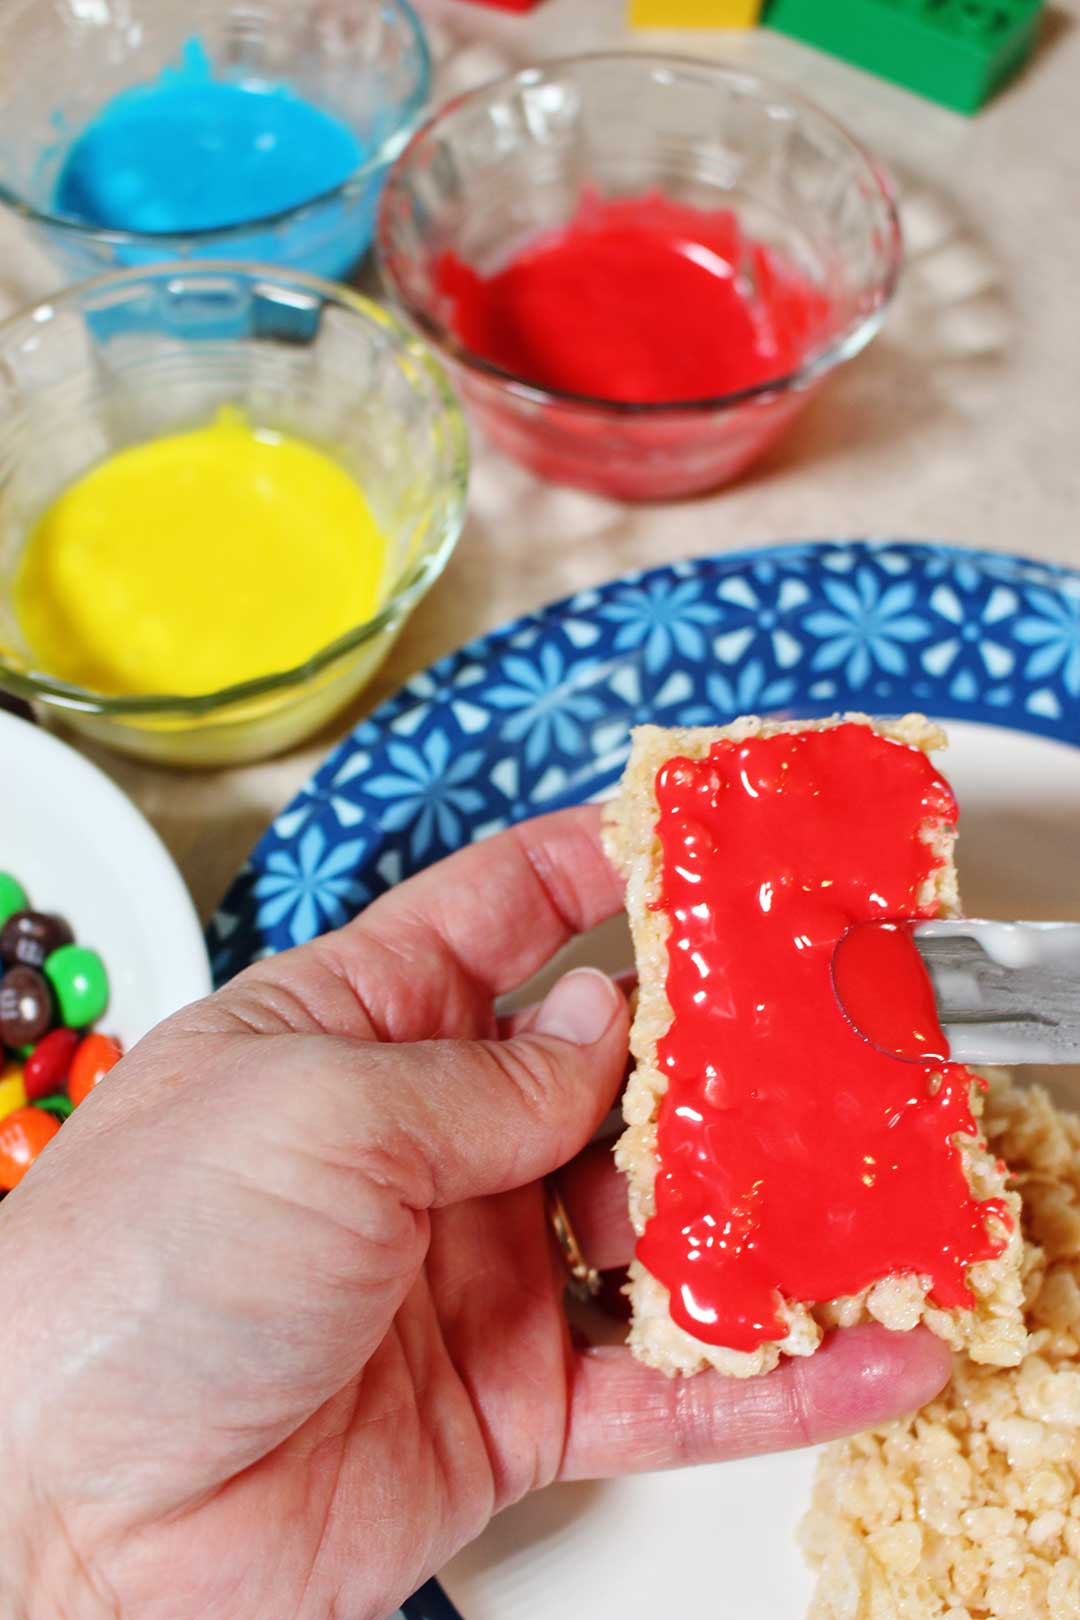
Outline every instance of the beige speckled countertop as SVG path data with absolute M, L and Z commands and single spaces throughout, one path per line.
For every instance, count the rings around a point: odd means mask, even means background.
M 364 708 L 459 642 L 543 601 L 636 567 L 683 556 L 783 539 L 879 533 L 945 539 L 1068 562 L 1080 561 L 1080 299 L 1080 0 L 1058 0 L 1049 9 L 1041 47 L 1023 75 L 975 120 L 961 118 L 771 32 L 632 34 L 623 22 L 624 0 L 548 0 L 527 18 L 505 14 L 465 0 L 419 0 L 440 65 L 440 92 L 457 90 L 532 59 L 581 49 L 646 45 L 725 57 L 771 73 L 815 97 L 890 165 L 901 196 L 908 260 L 901 291 L 883 335 L 830 385 L 771 456 L 734 488 L 711 497 L 664 507 L 633 508 L 541 484 L 477 442 L 468 525 L 446 574 L 408 625 Z M 230 771 L 182 775 L 99 754 L 98 758 L 152 819 L 179 861 L 201 911 L 207 914 L 257 836 L 361 711 L 355 710 L 305 748 L 277 761 Z M 0 220 L 0 303 L 8 307 L 50 290 L 56 278 L 9 221 Z

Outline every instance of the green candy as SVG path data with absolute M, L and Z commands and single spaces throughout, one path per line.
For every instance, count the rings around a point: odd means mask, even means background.
M 27 894 L 16 878 L 9 873 L 0 871 L 0 927 L 15 913 L 30 908 Z
M 104 963 L 98 954 L 89 948 L 69 942 L 52 952 L 45 960 L 43 971 L 54 992 L 62 1023 L 70 1028 L 83 1028 L 93 1024 L 105 1011 L 109 997 L 108 979 Z
M 62 1122 L 73 1112 L 73 1105 L 69 1097 L 59 1093 L 47 1096 L 36 1101 L 33 1105 L 42 1110 L 51 1114 Z

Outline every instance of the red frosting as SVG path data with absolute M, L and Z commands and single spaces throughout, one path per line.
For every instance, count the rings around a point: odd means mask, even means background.
M 854 927 L 841 941 L 834 956 L 833 981 L 837 997 L 854 1027 L 877 1048 L 905 1059 L 941 1063 L 949 1058 L 949 1047 L 939 1020 L 933 987 L 913 939 L 914 923 L 898 922 Z
M 470 352 L 539 387 L 611 401 L 658 403 L 715 398 L 791 374 L 828 327 L 828 303 L 822 294 L 773 251 L 747 237 L 732 211 L 705 212 L 654 195 L 608 201 L 587 194 L 571 225 L 535 239 L 498 272 L 486 277 L 448 252 L 437 263 L 436 284 L 446 301 L 449 325 Z
M 958 809 L 949 787 L 920 750 L 881 737 L 865 726 L 847 724 L 825 731 L 715 744 L 706 760 L 671 759 L 656 777 L 664 881 L 661 906 L 671 920 L 667 992 L 674 1018 L 657 1051 L 668 1086 L 659 1114 L 656 1210 L 637 1246 L 638 1258 L 670 1291 L 672 1317 L 699 1340 L 746 1351 L 787 1334 L 777 1309 L 781 1298 L 812 1303 L 852 1294 L 889 1275 L 915 1272 L 930 1279 L 933 1300 L 948 1309 L 971 1304 L 966 1269 L 1004 1248 L 987 1230 L 988 1213 L 1012 1224 L 1002 1200 L 976 1201 L 963 1174 L 956 1135 L 978 1135 L 970 1106 L 971 1074 L 956 1063 L 901 1063 L 870 1046 L 845 1019 L 832 988 L 831 963 L 836 943 L 854 922 L 932 916 L 917 897 L 940 862 L 920 834 L 927 823 L 955 823 Z M 899 1027 L 926 1009 L 907 1005 L 921 987 L 908 972 L 901 978 L 876 978 L 876 993 Z M 874 992 L 869 978 L 862 985 L 864 1011 Z

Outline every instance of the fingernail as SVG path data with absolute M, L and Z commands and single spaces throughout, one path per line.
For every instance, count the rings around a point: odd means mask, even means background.
M 603 1036 L 616 1012 L 618 993 L 607 975 L 594 968 L 582 968 L 569 973 L 557 982 L 540 1007 L 534 1026 L 534 1033 L 551 1036 L 582 1046 L 594 1044 Z

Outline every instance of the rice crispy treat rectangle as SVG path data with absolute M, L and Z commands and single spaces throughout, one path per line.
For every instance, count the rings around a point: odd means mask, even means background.
M 708 1367 L 742 1378 L 769 1371 L 782 1355 L 810 1355 L 827 1329 L 873 1319 L 892 1329 L 908 1329 L 922 1321 L 954 1348 L 988 1364 L 1015 1365 L 1024 1353 L 1018 1195 L 1008 1188 L 999 1158 L 973 1139 L 959 1139 L 965 1176 L 976 1199 L 1003 1199 L 1012 1215 L 1012 1228 L 1001 1255 L 972 1265 L 966 1277 L 975 1301 L 973 1308 L 945 1311 L 929 1299 L 930 1278 L 909 1274 L 886 1276 L 857 1295 L 825 1301 L 783 1301 L 779 1315 L 789 1325 L 786 1337 L 745 1352 L 699 1341 L 671 1319 L 667 1289 L 635 1258 L 627 1290 L 632 1303 L 631 1347 L 638 1359 L 670 1375 L 695 1373 Z M 821 721 L 781 721 L 743 717 L 722 728 L 638 728 L 618 795 L 605 809 L 604 843 L 610 859 L 626 881 L 627 906 L 639 976 L 639 992 L 630 1043 L 636 1066 L 622 1099 L 626 1128 L 616 1149 L 617 1165 L 627 1175 L 631 1220 L 639 1237 L 654 1210 L 654 1183 L 657 1171 L 657 1116 L 667 1084 L 657 1062 L 657 1043 L 670 1027 L 673 1012 L 666 996 L 668 918 L 653 904 L 661 899 L 661 850 L 656 828 L 659 812 L 655 784 L 659 768 L 672 757 L 706 758 L 714 743 L 822 730 L 847 722 L 869 726 L 881 735 L 928 752 L 945 746 L 942 730 L 917 714 L 889 723 L 854 714 Z M 919 903 L 937 902 L 944 914 L 956 914 L 959 904 L 953 852 L 955 829 L 941 823 L 927 826 L 923 835 L 942 859 Z M 977 1118 L 981 1100 L 976 1092 L 973 1105 Z
M 951 1385 L 921 1413 L 828 1447 L 820 1461 L 812 1506 L 800 1534 L 804 1550 L 819 1572 L 810 1620 L 1080 1620 L 1080 1118 L 1057 1109 L 1039 1088 L 1023 1089 L 993 1074 L 983 1119 L 988 1142 L 1009 1164 L 1024 1207 L 1022 1279 L 1029 1336 L 1027 1352 L 1015 1368 L 991 1368 L 958 1356 Z

